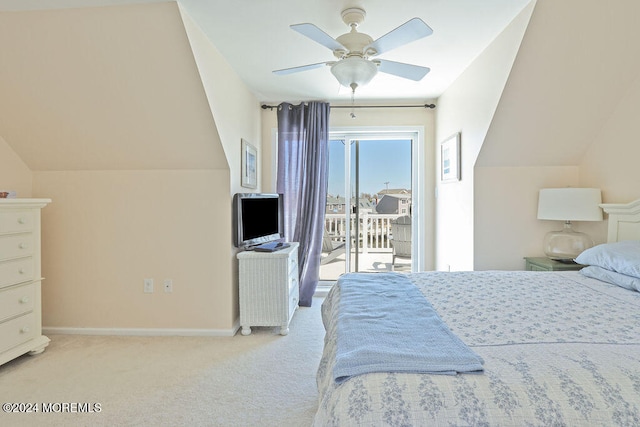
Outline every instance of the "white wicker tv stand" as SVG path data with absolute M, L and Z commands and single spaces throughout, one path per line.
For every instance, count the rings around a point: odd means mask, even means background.
M 280 326 L 280 335 L 287 335 L 289 331 L 289 323 L 298 305 L 299 298 L 298 275 L 298 242 L 291 242 L 290 247 L 274 252 L 243 251 L 237 254 L 239 262 L 239 287 L 240 321 L 242 335 L 250 335 L 252 326 Z

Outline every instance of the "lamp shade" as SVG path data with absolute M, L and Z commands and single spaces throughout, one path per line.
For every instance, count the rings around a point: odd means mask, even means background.
M 350 87 L 354 84 L 359 87 L 368 83 L 377 73 L 377 65 L 371 61 L 358 57 L 348 57 L 331 65 L 331 71 L 332 73 L 342 86 Z
M 537 218 L 543 220 L 580 221 L 603 221 L 602 209 L 599 206 L 601 202 L 601 193 L 600 189 L 588 188 L 551 188 L 549 189 L 541 189 L 539 192 L 538 211 Z

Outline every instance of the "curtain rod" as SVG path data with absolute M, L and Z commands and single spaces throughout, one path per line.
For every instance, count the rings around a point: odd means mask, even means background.
M 433 109 L 436 107 L 435 104 L 422 104 L 420 105 L 356 105 L 354 106 L 350 105 L 346 105 L 330 106 L 330 108 L 347 108 L 351 109 L 356 108 L 417 108 L 428 108 Z M 273 110 L 274 108 L 278 108 L 278 106 L 268 105 L 264 104 L 260 106 L 263 109 L 268 109 Z

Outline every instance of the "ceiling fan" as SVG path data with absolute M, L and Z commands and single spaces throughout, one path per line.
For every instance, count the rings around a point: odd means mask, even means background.
M 342 10 L 342 21 L 350 27 L 351 31 L 340 36 L 335 39 L 313 24 L 305 23 L 290 26 L 293 30 L 330 49 L 338 60 L 317 63 L 272 71 L 276 74 L 284 75 L 330 65 L 332 73 L 342 86 L 350 87 L 354 94 L 357 87 L 367 84 L 379 71 L 385 73 L 416 81 L 420 80 L 431 70 L 427 67 L 380 59 L 369 59 L 398 47 L 432 34 L 433 30 L 419 18 L 414 18 L 410 20 L 374 41 L 369 35 L 357 31 L 357 27 L 363 22 L 366 15 L 365 9 L 355 7 Z

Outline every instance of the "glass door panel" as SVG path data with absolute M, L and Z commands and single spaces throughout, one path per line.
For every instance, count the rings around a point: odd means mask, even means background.
M 373 137 L 364 135 L 330 140 L 329 179 L 323 247 L 320 275 L 320 280 L 336 280 L 339 275 L 345 272 L 373 272 L 398 270 L 411 271 L 411 220 L 413 200 L 412 193 L 412 137 L 396 138 Z M 400 225 L 396 224 L 399 217 L 405 217 Z M 396 250 L 394 256 L 394 248 L 403 250 L 402 254 Z M 392 229 L 398 229 L 394 237 Z
M 349 199 L 346 194 L 345 189 L 348 182 L 345 177 L 346 163 L 345 139 L 329 139 L 329 157 L 328 190 L 325 214 L 325 223 L 320 272 L 320 280 L 336 281 L 339 275 L 347 271 L 347 249 L 350 232 L 349 227 Z

